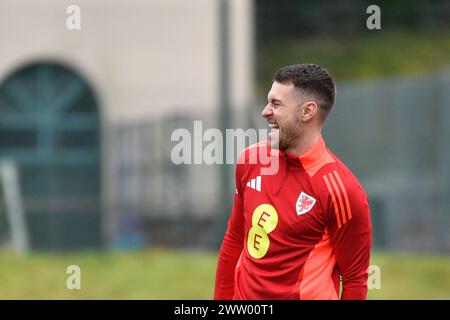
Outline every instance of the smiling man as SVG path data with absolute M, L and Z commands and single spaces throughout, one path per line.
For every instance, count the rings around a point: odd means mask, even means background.
M 267 104 L 262 113 L 271 128 L 268 140 L 246 149 L 240 157 L 236 170 L 236 191 L 233 208 L 218 260 L 214 299 L 365 299 L 367 294 L 367 282 L 371 243 L 371 223 L 367 196 L 354 175 L 326 146 L 321 133 L 322 127 L 335 101 L 335 87 L 332 79 L 325 69 L 313 64 L 300 64 L 283 67 L 275 73 Z M 255 149 L 275 158 L 279 163 L 277 173 L 270 175 L 261 174 L 265 164 L 248 161 Z M 340 297 L 340 285 L 343 291 Z

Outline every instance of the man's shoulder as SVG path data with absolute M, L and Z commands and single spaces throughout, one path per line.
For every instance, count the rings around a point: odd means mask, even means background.
M 327 151 L 334 161 L 327 164 L 317 173 L 316 177 L 320 182 L 325 190 L 340 190 L 345 191 L 352 194 L 366 194 L 362 187 L 357 177 L 342 160 L 329 150 Z
M 266 140 L 253 144 L 243 150 L 240 155 L 237 162 L 238 165 L 258 164 L 262 162 L 266 157 L 270 156 L 270 147 L 267 140 Z

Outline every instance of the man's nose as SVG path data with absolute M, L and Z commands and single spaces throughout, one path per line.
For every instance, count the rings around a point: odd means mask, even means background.
M 262 113 L 262 117 L 267 118 L 269 116 L 273 114 L 272 109 L 268 103 L 263 110 Z

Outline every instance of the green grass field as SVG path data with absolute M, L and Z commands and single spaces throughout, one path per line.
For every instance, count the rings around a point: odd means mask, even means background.
M 0 299 L 212 299 L 217 254 L 200 252 L 155 249 L 140 252 L 84 253 L 62 255 L 36 254 L 26 257 L 20 257 L 7 252 L 0 253 Z M 372 255 L 371 264 L 381 266 L 381 290 L 369 290 L 369 299 L 450 299 L 450 257 L 381 253 L 377 252 Z M 73 264 L 79 265 L 81 269 L 81 290 L 66 289 L 67 267 Z

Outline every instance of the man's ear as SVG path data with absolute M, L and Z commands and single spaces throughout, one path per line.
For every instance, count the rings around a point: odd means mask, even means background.
M 318 106 L 316 102 L 311 100 L 304 103 L 301 109 L 301 118 L 303 122 L 307 122 L 311 120 L 316 114 L 319 110 L 318 111 Z

